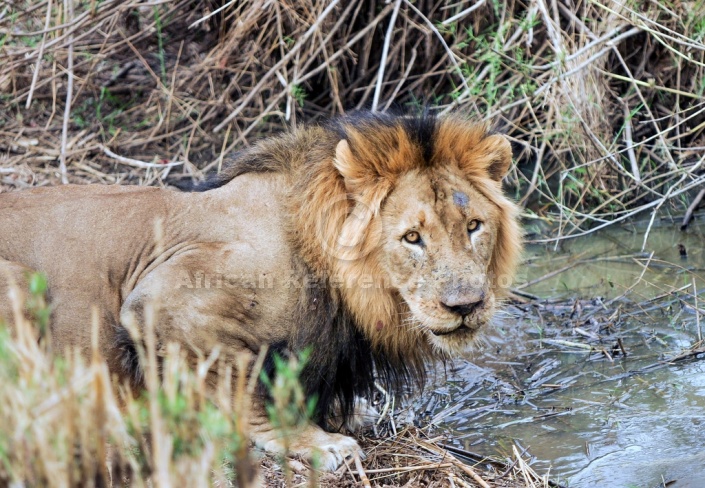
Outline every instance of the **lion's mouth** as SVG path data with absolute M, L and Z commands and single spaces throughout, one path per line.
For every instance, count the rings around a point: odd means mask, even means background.
M 465 333 L 471 332 L 471 329 L 463 324 L 461 324 L 454 329 L 445 331 L 439 331 L 429 330 L 433 335 L 441 337 L 445 337 L 455 335 L 459 335 Z

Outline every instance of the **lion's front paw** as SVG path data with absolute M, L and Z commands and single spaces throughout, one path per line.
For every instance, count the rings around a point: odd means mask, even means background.
M 321 432 L 315 444 L 304 445 L 300 446 L 296 453 L 310 460 L 314 460 L 315 464 L 323 471 L 334 471 L 347 459 L 357 453 L 361 458 L 365 457 L 357 442 L 352 438 L 341 434 Z
M 310 426 L 290 439 L 287 446 L 285 440 L 281 438 L 273 438 L 260 445 L 266 451 L 279 454 L 287 453 L 288 455 L 299 456 L 311 462 L 323 471 L 333 471 L 347 459 L 357 453 L 364 458 L 364 454 L 355 440 L 347 436 L 334 433 L 328 433 L 314 426 Z

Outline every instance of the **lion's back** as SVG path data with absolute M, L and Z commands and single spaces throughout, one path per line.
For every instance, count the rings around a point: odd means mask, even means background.
M 31 267 L 41 267 L 43 258 L 54 260 L 60 257 L 57 253 L 62 253 L 67 259 L 81 250 L 90 251 L 90 243 L 95 239 L 105 240 L 112 238 L 122 225 L 134 225 L 134 217 L 139 213 L 144 213 L 143 202 L 153 201 L 159 190 L 155 188 L 97 185 L 68 185 L 59 187 L 36 188 L 0 194 L 0 258 L 20 262 Z

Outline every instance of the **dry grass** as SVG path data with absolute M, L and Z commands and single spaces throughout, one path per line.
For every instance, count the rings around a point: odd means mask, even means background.
M 0 8 L 0 145 L 4 188 L 71 181 L 80 182 L 159 184 L 183 178 L 197 178 L 221 166 L 224 155 L 258 137 L 301 123 L 357 108 L 421 107 L 428 104 L 440 111 L 456 110 L 491 121 L 515 141 L 517 164 L 507 181 L 529 214 L 548 218 L 559 236 L 578 235 L 643 212 L 665 208 L 683 214 L 694 189 L 703 184 L 703 154 L 705 150 L 705 3 L 701 0 L 668 3 L 639 0 L 611 0 L 560 2 L 397 0 L 388 3 L 338 0 L 288 2 L 271 0 L 227 1 L 208 0 L 136 1 L 17 0 Z
M 255 467 L 250 459 L 240 422 L 243 416 L 234 413 L 246 400 L 246 392 L 239 392 L 238 402 L 231 399 L 228 370 L 222 374 L 218 390 L 206 397 L 205 376 L 217 353 L 200 361 L 195 370 L 188 369 L 185 356 L 175 344 L 170 345 L 167 357 L 158 369 L 153 337 L 143 355 L 148 387 L 146 392 L 131 392 L 128 384 L 118 384 L 110 376 L 107 365 L 98 351 L 98 331 L 97 312 L 93 325 L 93 352 L 88 362 L 77 352 L 67 353 L 58 359 L 52 351 L 49 329 L 25 318 L 20 290 L 14 290 L 12 296 L 15 307 L 15 321 L 11 334 L 0 322 L 0 421 L 4 427 L 0 431 L 0 485 L 61 487 L 78 486 L 231 486 L 236 466 L 243 480 Z M 30 295 L 27 302 L 31 311 L 42 310 L 34 305 L 42 294 L 41 290 Z

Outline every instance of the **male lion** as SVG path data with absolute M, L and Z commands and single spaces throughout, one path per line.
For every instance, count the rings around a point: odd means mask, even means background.
M 309 348 L 311 353 L 301 381 L 307 394 L 317 396 L 316 421 L 330 428 L 333 414 L 352 417 L 357 396 L 368 396 L 375 380 L 392 388 L 423 377 L 425 359 L 447 357 L 467 350 L 490 317 L 512 278 L 521 247 L 515 207 L 502 193 L 501 181 L 512 161 L 509 141 L 459 117 L 399 116 L 362 113 L 261 141 L 237 155 L 215 179 L 190 192 L 141 187 L 69 185 L 0 194 L 0 317 L 11 323 L 10 283 L 23 283 L 30 269 L 46 273 L 52 307 L 51 330 L 56 351 L 75 346 L 87 354 L 90 348 L 91 306 L 98 306 L 101 325 L 99 347 L 113 373 L 139 384 L 143 379 L 126 324 L 143 330 L 149 310 L 155 310 L 157 353 L 162 357 L 170 340 L 193 352 L 206 353 L 220 344 L 226 359 L 244 355 L 252 362 L 262 347 L 283 355 Z M 288 446 L 292 452 L 309 458 L 318 449 L 323 468 L 331 470 L 360 448 L 354 440 L 312 424 Z M 283 443 L 264 416 L 260 401 L 249 421 L 254 442 L 268 451 L 282 451 Z

